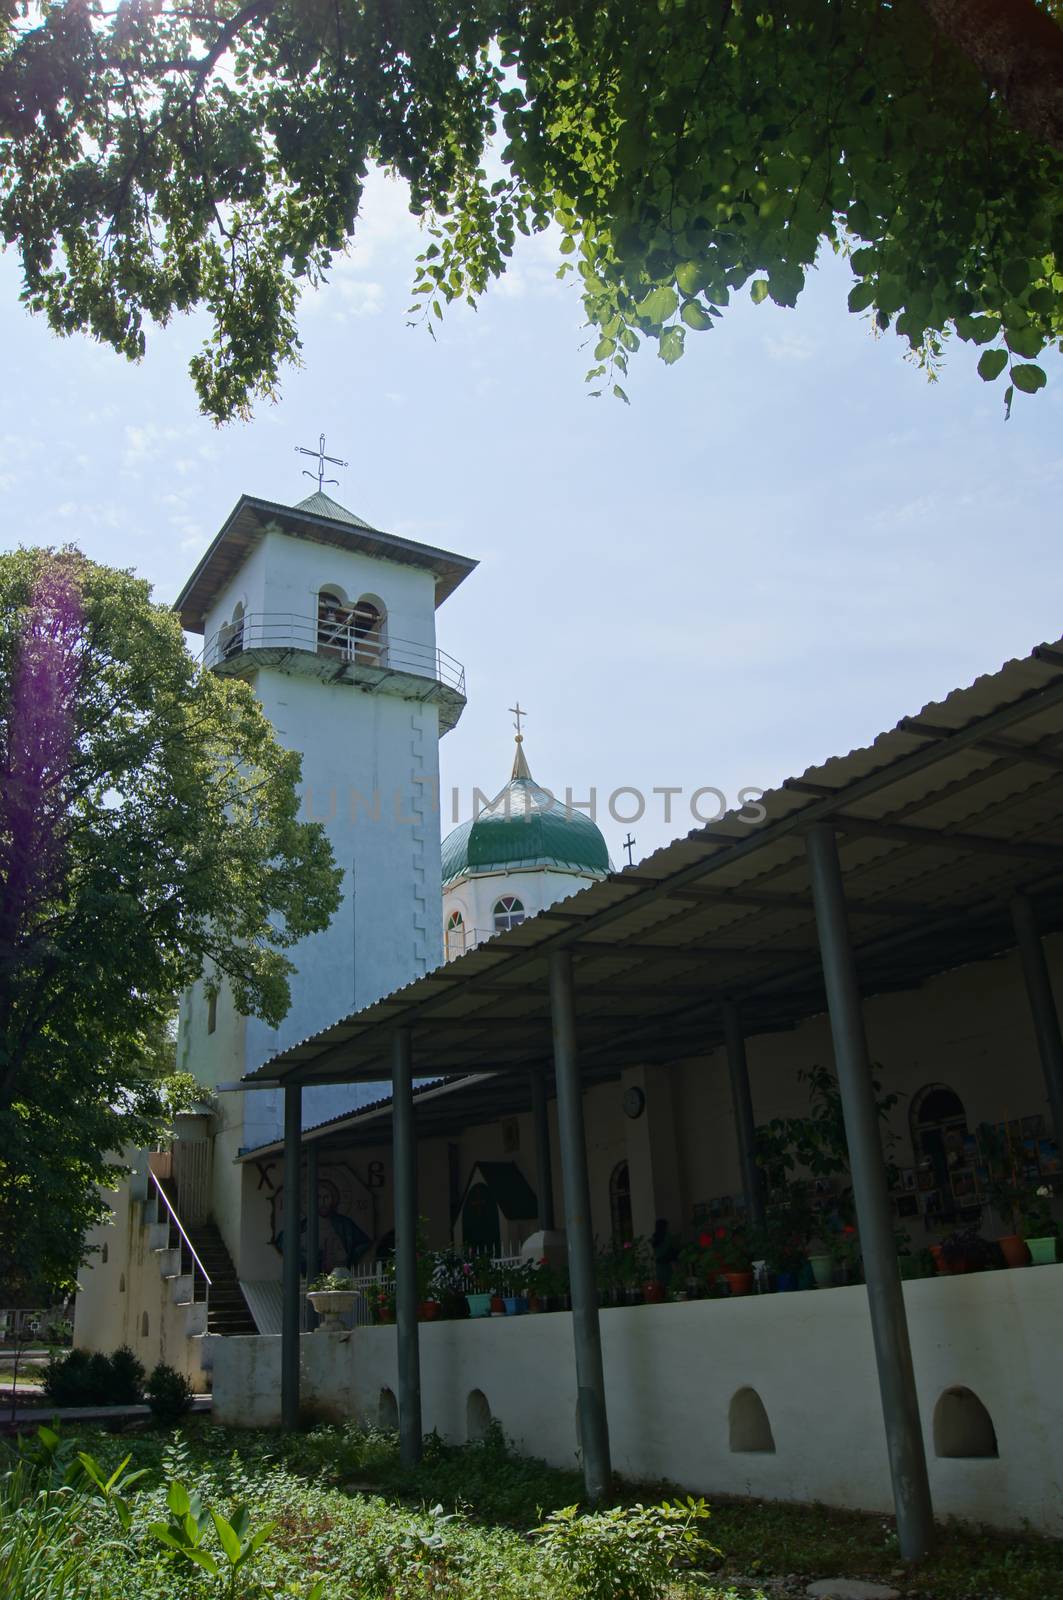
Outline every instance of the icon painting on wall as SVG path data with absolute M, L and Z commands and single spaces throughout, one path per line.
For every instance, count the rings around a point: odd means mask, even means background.
M 371 1251 L 376 1231 L 375 1203 L 372 1192 L 350 1167 L 340 1163 L 320 1167 L 317 1186 L 318 1237 L 318 1261 L 309 1265 L 309 1277 L 337 1269 L 351 1270 Z M 271 1243 L 278 1252 L 283 1250 L 285 1186 L 281 1185 L 271 1194 Z M 306 1228 L 304 1205 L 300 1224 L 302 1272 L 308 1274 L 305 1246 Z

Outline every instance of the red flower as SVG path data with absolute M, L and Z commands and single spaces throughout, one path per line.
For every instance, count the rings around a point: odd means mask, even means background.
M 842 1232 L 846 1235 L 852 1235 L 857 1231 L 853 1225 L 845 1225 Z
M 700 1247 L 704 1249 L 709 1247 L 712 1242 L 712 1238 L 710 1234 L 704 1231 L 699 1236 L 698 1242 Z
M 721 1226 L 715 1230 L 715 1237 L 721 1240 L 727 1238 L 727 1231 L 725 1227 Z

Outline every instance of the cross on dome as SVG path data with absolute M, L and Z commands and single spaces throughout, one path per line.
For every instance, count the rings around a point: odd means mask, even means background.
M 515 737 L 516 751 L 511 775 L 511 779 L 526 779 L 533 782 L 532 776 L 522 749 L 523 741 L 523 734 L 521 730 L 521 720 L 528 715 L 520 706 L 518 697 L 513 708 L 509 708 L 515 719 L 516 732 Z

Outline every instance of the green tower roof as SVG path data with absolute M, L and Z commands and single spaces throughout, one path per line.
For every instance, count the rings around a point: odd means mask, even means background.
M 607 847 L 601 831 L 588 816 L 567 806 L 533 781 L 519 738 L 511 779 L 491 804 L 483 808 L 474 820 L 461 824 L 445 837 L 442 846 L 442 880 L 444 888 L 465 875 L 521 869 L 552 868 L 603 877 L 610 869 Z

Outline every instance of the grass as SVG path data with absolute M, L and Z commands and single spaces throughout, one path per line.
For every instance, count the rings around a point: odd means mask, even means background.
M 296 1435 L 228 1431 L 193 1418 L 176 1453 L 166 1435 L 148 1431 L 119 1438 L 91 1428 L 79 1431 L 77 1440 L 111 1470 L 130 1449 L 134 1466 L 147 1466 L 144 1521 L 164 1513 L 162 1482 L 167 1473 L 195 1482 L 207 1503 L 228 1506 L 246 1499 L 254 1525 L 274 1517 L 279 1527 L 255 1570 L 266 1595 L 308 1595 L 315 1575 L 326 1579 L 322 1600 L 408 1600 L 568 1600 L 571 1592 L 545 1565 L 528 1533 L 551 1511 L 581 1500 L 581 1477 L 511 1453 L 497 1433 L 481 1444 L 454 1448 L 428 1435 L 423 1464 L 412 1470 L 401 1467 L 393 1435 L 327 1426 Z M 812 1578 L 850 1576 L 882 1581 L 919 1600 L 1044 1600 L 1063 1593 L 1063 1544 L 1036 1536 L 1002 1535 L 957 1524 L 943 1526 L 934 1556 L 911 1573 L 900 1562 L 891 1519 L 812 1506 L 720 1498 L 714 1500 L 706 1535 L 722 1553 L 673 1585 L 673 1600 L 722 1600 L 728 1596 L 802 1592 Z M 157 1549 L 142 1539 L 108 1540 L 100 1522 L 99 1551 L 79 1600 L 184 1600 L 212 1592 L 204 1578 L 164 1574 Z M 675 1488 L 617 1483 L 617 1503 L 659 1500 Z

